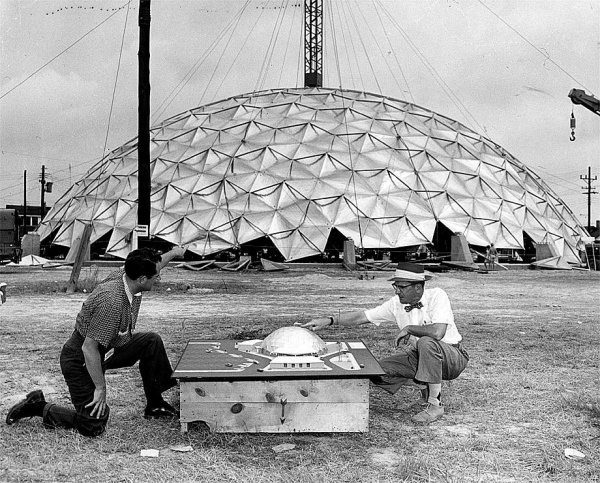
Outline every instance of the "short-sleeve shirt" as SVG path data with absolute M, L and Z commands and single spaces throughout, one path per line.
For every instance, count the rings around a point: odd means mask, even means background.
M 97 286 L 83 304 L 82 308 L 77 316 L 75 328 L 82 336 L 92 338 L 107 349 L 124 345 L 131 340 L 136 323 L 142 299 L 141 294 L 131 296 L 131 303 L 125 286 L 124 271 L 122 269 L 113 273 Z
M 415 308 L 408 312 L 405 310 L 406 304 L 401 303 L 398 296 L 393 297 L 378 307 L 365 311 L 365 315 L 370 322 L 378 326 L 384 322 L 392 322 L 397 324 L 400 329 L 408 325 L 424 325 L 438 323 L 442 323 L 447 325 L 445 334 L 441 341 L 450 344 L 456 344 L 460 342 L 462 338 L 455 324 L 450 301 L 445 291 L 440 288 L 434 288 L 432 289 L 425 289 L 422 297 L 420 301 L 424 307 L 420 309 Z

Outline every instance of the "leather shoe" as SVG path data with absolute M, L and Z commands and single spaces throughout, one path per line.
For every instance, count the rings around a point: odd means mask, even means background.
M 8 413 L 6 419 L 6 424 L 11 425 L 23 418 L 30 418 L 36 416 L 43 416 L 43 408 L 46 403 L 42 390 L 34 390 L 26 395 L 26 398 L 11 408 Z
M 442 417 L 444 413 L 444 409 L 442 405 L 437 406 L 432 404 L 428 404 L 426 408 L 411 418 L 414 423 L 423 424 L 428 424 L 437 420 Z
M 145 419 L 155 419 L 163 417 L 170 418 L 179 418 L 179 412 L 169 404 L 163 401 L 160 406 L 152 407 L 146 407 L 144 414 Z

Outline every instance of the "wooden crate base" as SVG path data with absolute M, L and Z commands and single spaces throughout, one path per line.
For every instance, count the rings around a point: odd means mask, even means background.
M 293 380 L 229 381 L 180 381 L 180 419 L 182 431 L 187 431 L 188 423 L 195 421 L 204 421 L 213 432 L 261 432 L 280 433 L 303 432 L 368 432 L 369 396 L 369 379 L 336 379 L 306 380 Z

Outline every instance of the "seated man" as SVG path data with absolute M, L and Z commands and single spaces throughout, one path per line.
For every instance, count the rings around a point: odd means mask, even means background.
M 424 408 L 412 418 L 415 423 L 429 423 L 443 417 L 444 409 L 441 403 L 441 381 L 454 379 L 460 375 L 467 365 L 469 358 L 461 343 L 462 338 L 455 325 L 450 302 L 446 293 L 440 288 L 424 289 L 425 281 L 432 277 L 424 274 L 423 266 L 413 264 L 398 264 L 398 268 L 390 280 L 397 295 L 381 305 L 370 310 L 353 312 L 315 319 L 301 326 L 315 331 L 331 325 L 354 326 L 371 323 L 377 326 L 385 322 L 396 323 L 400 330 L 394 344 L 401 350 L 396 354 L 381 360 L 380 364 L 387 375 L 372 381 L 392 394 L 396 393 L 402 385 L 413 382 L 421 386 L 422 398 L 416 403 Z
M 41 416 L 46 427 L 76 428 L 84 436 L 98 436 L 105 431 L 109 415 L 109 408 L 107 404 L 105 370 L 135 365 L 139 360 L 139 369 L 147 402 L 144 414 L 145 418 L 178 417 L 177 411 L 161 397 L 163 392 L 176 385 L 176 380 L 172 379 L 172 369 L 161 338 L 158 334 L 151 332 L 134 333 L 142 298 L 142 292 L 150 290 L 160 279 L 161 257 L 147 249 L 140 249 L 130 253 L 123 268 L 113 273 L 98 285 L 85 301 L 77 317 L 73 334 L 63 347 L 60 357 L 61 368 L 70 392 L 73 409 L 46 402 L 43 392 L 39 390 L 31 391 L 23 401 L 12 407 L 7 416 L 6 423 L 10 425 L 23 418 Z M 114 350 L 110 357 L 105 357 L 110 350 Z

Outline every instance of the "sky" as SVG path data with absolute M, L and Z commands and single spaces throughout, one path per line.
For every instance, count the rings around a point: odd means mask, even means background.
M 587 222 L 587 182 L 580 177 L 597 177 L 600 170 L 600 116 L 570 102 L 568 92 L 577 87 L 600 98 L 600 0 L 325 0 L 323 87 L 363 90 L 411 102 L 461 122 L 495 142 L 540 176 L 565 202 L 584 226 Z M 40 205 L 40 176 L 43 165 L 54 190 L 44 196 L 49 207 L 104 155 L 137 136 L 139 13 L 139 0 L 1 0 L 0 7 L 0 206 L 23 203 L 26 170 L 27 203 Z M 152 125 L 196 106 L 257 90 L 303 86 L 302 0 L 151 0 L 150 66 Z M 592 225 L 600 216 L 600 194 L 592 195 Z M 576 118 L 575 141 L 571 141 L 570 114 Z M 590 183 L 597 193 L 600 181 Z

